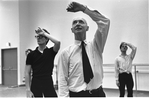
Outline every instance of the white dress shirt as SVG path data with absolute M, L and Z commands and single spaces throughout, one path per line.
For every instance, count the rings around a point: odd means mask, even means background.
M 119 72 L 120 73 L 125 73 L 123 72 L 130 73 L 132 72 L 132 61 L 133 61 L 131 57 L 131 54 L 129 55 L 124 56 L 120 55 L 117 57 L 116 56 L 115 67 L 115 77 L 117 81 L 118 79 Z
M 93 40 L 90 42 L 86 42 L 85 40 L 86 47 L 85 45 L 86 50 L 91 66 L 94 76 L 92 80 L 87 84 L 84 82 L 83 71 L 82 60 L 82 56 L 81 41 L 79 41 L 75 40 L 74 44 L 71 45 L 63 50 L 60 55 L 58 61 L 58 93 L 60 97 L 65 97 L 69 96 L 69 90 L 74 92 L 78 92 L 84 90 L 90 90 L 99 88 L 102 84 L 103 76 L 103 68 L 102 66 L 103 62 L 102 55 L 105 44 L 107 37 L 109 29 L 110 21 L 98 12 L 94 10 L 95 11 L 89 10 L 87 7 L 86 10 L 83 12 L 85 13 L 91 17 L 97 24 L 98 26 L 98 28 L 95 35 Z

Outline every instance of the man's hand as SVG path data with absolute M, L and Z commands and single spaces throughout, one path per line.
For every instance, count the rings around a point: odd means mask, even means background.
M 38 34 L 41 32 L 43 32 L 41 28 L 39 26 L 37 30 L 34 31 Z
M 117 81 L 116 79 L 116 84 L 119 88 L 120 84 L 118 80 Z
M 39 35 L 45 36 L 45 32 L 48 32 L 50 34 L 47 30 L 43 29 L 42 30 L 39 26 L 37 30 L 34 31 Z
M 66 10 L 69 12 L 74 12 L 83 11 L 84 12 L 86 8 L 87 7 L 83 5 L 76 2 L 71 2 L 73 3 L 70 3 Z
M 31 98 L 34 97 L 33 93 L 29 90 L 26 91 L 27 98 Z

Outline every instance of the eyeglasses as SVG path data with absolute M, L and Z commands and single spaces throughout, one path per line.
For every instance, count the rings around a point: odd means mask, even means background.
M 35 36 L 35 38 L 39 39 L 46 38 L 44 36 Z

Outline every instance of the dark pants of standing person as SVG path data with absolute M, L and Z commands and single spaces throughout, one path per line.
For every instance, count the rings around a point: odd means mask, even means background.
M 57 95 L 53 85 L 53 82 L 52 77 L 44 78 L 35 78 L 33 77 L 31 85 L 31 90 L 34 95 L 34 97 L 57 97 Z
M 102 86 L 97 89 L 91 91 L 87 90 L 88 91 L 75 92 L 69 91 L 69 96 L 72 97 L 106 97 L 106 96 L 103 90 Z
M 119 76 L 119 82 L 120 84 L 119 89 L 120 93 L 120 97 L 124 97 L 125 93 L 125 85 L 127 89 L 127 97 L 133 97 L 133 88 L 134 84 L 133 80 L 132 75 L 131 73 L 120 73 Z

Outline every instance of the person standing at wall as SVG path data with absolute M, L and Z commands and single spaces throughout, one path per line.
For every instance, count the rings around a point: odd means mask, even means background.
M 123 41 L 120 45 L 121 56 L 120 54 L 117 58 L 116 56 L 115 66 L 115 70 L 116 84 L 119 88 L 120 93 L 120 97 L 124 97 L 125 93 L 125 86 L 127 87 L 127 91 L 128 95 L 126 96 L 131 97 L 133 97 L 133 88 L 134 84 L 132 75 L 131 71 L 132 73 L 132 62 L 134 58 L 136 53 L 136 49 L 137 49 L 134 45 L 124 42 Z M 128 56 L 127 53 L 126 54 L 128 47 L 130 47 L 132 51 L 131 52 Z
M 88 31 L 89 27 L 85 19 L 80 17 L 81 18 L 75 18 L 72 23 L 72 27 L 71 29 L 74 35 L 75 40 L 73 44 L 62 51 L 59 57 L 58 64 L 58 88 L 59 96 L 62 97 L 105 97 L 105 94 L 102 88 L 103 72 L 103 68 L 102 66 L 103 62 L 102 55 L 106 41 L 109 29 L 110 24 L 110 20 L 105 17 L 100 13 L 96 10 L 90 10 L 88 7 L 76 2 L 71 2 L 67 9 L 68 12 L 78 12 L 80 11 L 86 14 L 91 17 L 92 20 L 97 23 L 98 28 L 95 35 L 93 40 L 91 42 L 87 42 L 86 39 L 86 32 Z
M 54 65 L 54 59 L 59 50 L 60 46 L 60 41 L 51 36 L 49 32 L 48 31 L 44 29 L 38 28 L 36 31 L 35 29 L 37 42 L 38 43 L 38 47 L 30 53 L 27 55 L 26 64 L 25 75 L 26 89 L 27 97 L 57 97 L 57 95 L 53 85 L 52 73 Z M 54 46 L 50 48 L 49 48 L 46 46 L 49 40 L 54 43 Z M 31 70 L 32 72 L 32 78 L 31 75 Z

